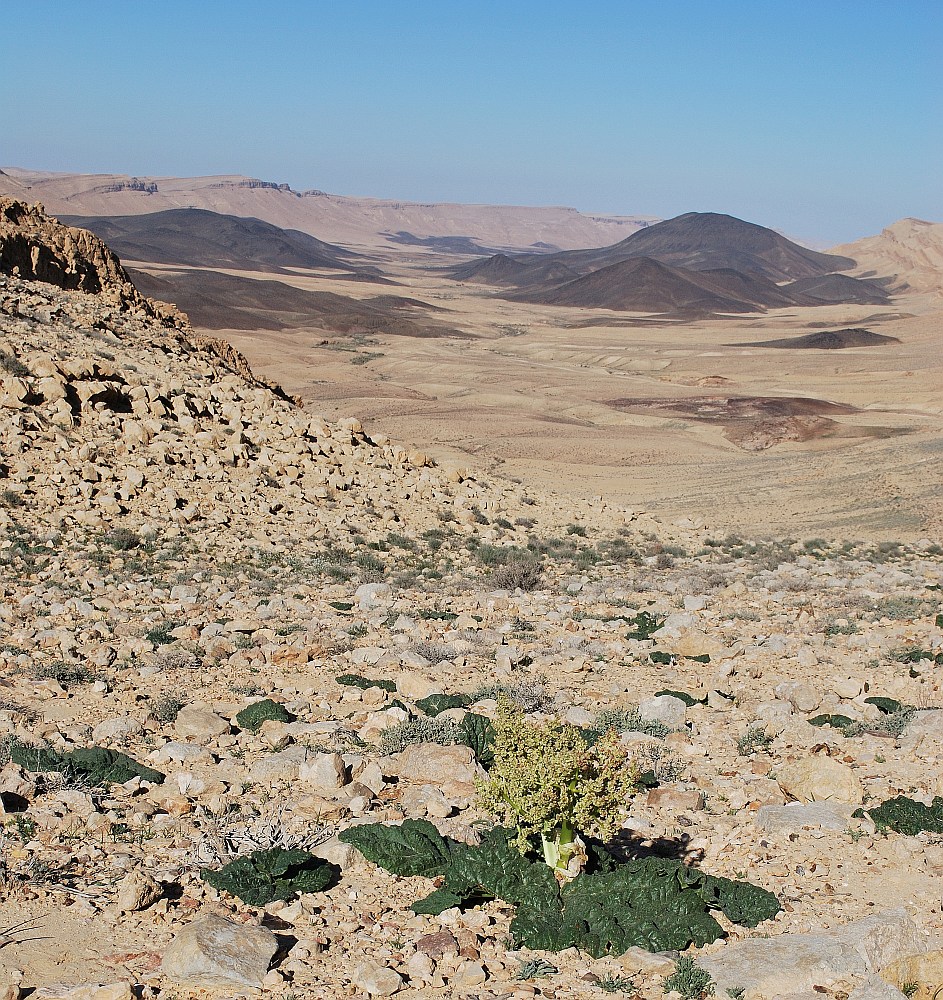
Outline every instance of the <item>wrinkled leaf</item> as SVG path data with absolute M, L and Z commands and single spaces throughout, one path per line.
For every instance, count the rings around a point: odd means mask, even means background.
M 241 729 L 255 732 L 259 730 L 265 721 L 273 720 L 287 723 L 294 721 L 295 717 L 280 704 L 270 699 L 265 699 L 249 705 L 238 713 L 235 718 L 237 726 Z
M 216 888 L 236 896 L 250 906 L 263 906 L 274 900 L 286 900 L 297 894 L 320 891 L 328 887 L 339 873 L 337 867 L 303 850 L 287 850 L 276 848 L 268 850 L 259 850 L 233 860 L 219 870 L 203 869 L 200 874 L 204 881 Z
M 118 751 L 100 747 L 80 748 L 62 753 L 47 749 L 20 746 L 11 747 L 11 761 L 31 771 L 56 771 L 79 778 L 93 785 L 124 783 L 137 776 L 156 785 L 162 783 L 165 777 L 163 773 L 140 764 L 132 758 Z
M 837 730 L 843 730 L 855 725 L 855 721 L 849 717 L 839 714 L 820 714 L 807 720 L 809 724 L 818 727 L 828 726 Z
M 443 889 L 437 889 L 428 896 L 416 901 L 411 907 L 414 913 L 437 915 L 450 908 L 459 906 L 464 902 L 463 897 Z
M 648 612 L 642 611 L 629 621 L 631 627 L 625 638 L 640 640 L 650 639 L 652 634 L 660 629 L 666 620 L 666 616 L 653 615 Z
M 366 690 L 372 687 L 377 687 L 391 693 L 396 691 L 396 683 L 388 680 L 367 678 L 363 676 L 349 673 L 335 677 L 337 683 L 347 686 L 357 687 L 361 689 Z
M 485 769 L 489 769 L 494 760 L 493 747 L 495 736 L 495 731 L 492 721 L 486 717 L 475 713 L 466 713 L 460 724 L 463 735 L 464 743 L 472 749 L 479 764 Z
M 853 815 L 858 818 L 868 814 L 879 829 L 888 828 L 905 835 L 914 836 L 924 831 L 938 834 L 943 833 L 943 797 L 937 795 L 929 806 L 904 796 L 897 796 L 884 802 L 876 808 L 858 809 Z
M 468 695 L 460 694 L 432 694 L 415 702 L 416 707 L 420 709 L 424 714 L 434 717 L 444 711 L 454 708 L 463 708 L 470 704 L 470 699 Z
M 864 703 L 873 705 L 883 714 L 893 714 L 901 711 L 904 707 L 901 702 L 891 698 L 876 696 L 865 698 Z
M 760 887 L 747 882 L 711 876 L 705 876 L 705 887 L 711 908 L 719 909 L 734 923 L 753 928 L 765 920 L 774 918 L 781 910 L 781 905 L 774 894 Z
M 707 698 L 697 699 L 685 692 L 668 689 L 664 689 L 655 693 L 655 697 L 664 696 L 669 696 L 681 700 L 688 707 L 693 707 L 694 705 L 707 703 Z
M 389 826 L 379 823 L 350 827 L 339 835 L 339 840 L 356 848 L 369 860 L 394 874 L 403 876 L 418 875 L 433 877 L 444 874 L 450 862 L 449 844 L 432 823 L 421 819 L 407 819 L 397 826 Z

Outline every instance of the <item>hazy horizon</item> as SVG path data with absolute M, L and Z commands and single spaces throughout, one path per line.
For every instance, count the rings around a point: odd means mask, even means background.
M 5 12 L 12 45 L 0 69 L 0 81 L 9 99 L 0 158 L 9 166 L 61 172 L 170 176 L 240 174 L 341 195 L 426 202 L 569 206 L 591 214 L 674 216 L 691 210 L 728 213 L 825 247 L 874 234 L 903 216 L 943 220 L 943 188 L 937 178 L 943 147 L 938 121 L 943 79 L 936 57 L 943 39 L 943 11 L 935 4 L 914 1 L 893 11 L 875 3 L 755 5 L 740 0 L 704 5 L 679 0 L 652 6 L 597 0 L 576 10 L 562 2 L 477 5 L 473 10 L 420 1 L 394 6 L 369 0 L 343 7 L 276 0 L 263 11 L 246 3 L 188 5 L 172 0 L 158 10 L 95 1 L 77 8 L 32 7 Z

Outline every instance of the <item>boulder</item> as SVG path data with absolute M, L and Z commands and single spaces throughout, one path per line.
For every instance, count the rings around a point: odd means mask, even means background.
M 826 756 L 815 756 L 781 766 L 775 776 L 785 793 L 802 803 L 829 801 L 859 805 L 863 800 L 863 788 L 852 767 Z
M 231 990 L 234 986 L 260 988 L 278 947 L 275 935 L 267 928 L 236 923 L 215 914 L 206 914 L 194 920 L 178 933 L 163 956 L 162 970 L 164 975 L 190 986 L 196 986 L 207 989 L 222 989 Z
M 352 984 L 358 989 L 371 996 L 389 997 L 400 990 L 404 982 L 403 978 L 394 970 L 368 959 L 364 959 L 352 968 L 350 975 Z
M 639 705 L 639 713 L 643 720 L 651 722 L 659 722 L 671 729 L 676 730 L 683 727 L 686 719 L 687 706 L 684 701 L 669 695 L 662 695 L 643 700 Z

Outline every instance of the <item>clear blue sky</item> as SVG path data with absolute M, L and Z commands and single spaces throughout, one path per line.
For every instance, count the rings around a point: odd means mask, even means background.
M 162 0 L 158 2 L 34 0 L 4 4 L 0 18 L 0 164 L 65 171 L 168 175 L 240 173 L 334 193 L 420 200 L 571 205 L 585 211 L 670 216 L 689 210 L 728 212 L 825 245 L 874 233 L 904 215 L 943 221 L 943 4 L 937 0 L 491 0 L 267 0 Z

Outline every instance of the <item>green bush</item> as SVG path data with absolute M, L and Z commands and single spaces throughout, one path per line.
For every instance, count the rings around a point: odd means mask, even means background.
M 268 698 L 251 704 L 242 710 L 236 715 L 235 720 L 240 729 L 257 732 L 266 721 L 292 722 L 296 718 L 281 705 Z

